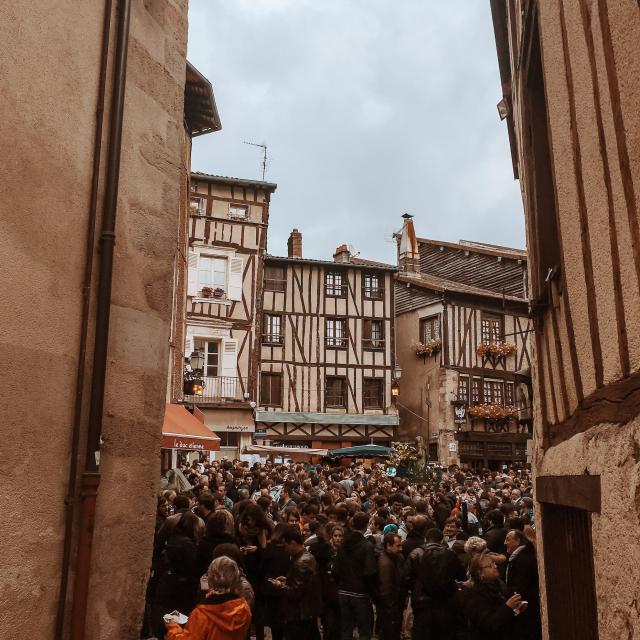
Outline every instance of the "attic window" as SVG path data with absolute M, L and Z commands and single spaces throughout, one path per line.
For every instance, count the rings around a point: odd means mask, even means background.
M 243 220 L 248 219 L 249 209 L 248 205 L 234 204 L 230 202 L 228 209 L 228 216 L 230 219 Z

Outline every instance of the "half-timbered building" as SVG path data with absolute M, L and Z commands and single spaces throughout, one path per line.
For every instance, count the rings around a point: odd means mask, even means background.
M 640 220 L 640 4 L 630 0 L 491 0 L 501 82 L 500 109 L 507 125 L 515 176 L 520 180 L 525 210 L 531 298 L 535 330 L 534 389 L 536 398 L 534 415 L 538 558 L 541 573 L 544 638 L 616 639 L 636 637 L 640 628 L 640 525 Z
M 277 186 L 272 183 L 216 176 L 193 171 L 191 175 L 187 289 L 184 355 L 189 361 L 183 389 L 183 401 L 198 407 L 204 415 L 205 424 L 221 438 L 220 455 L 237 455 L 244 444 L 250 443 L 255 427 L 253 412 L 257 395 L 257 380 L 260 332 L 256 319 L 261 317 L 261 296 L 270 198 Z M 198 356 L 195 375 L 190 375 L 194 362 L 192 356 Z
M 397 235 L 399 250 L 399 269 L 395 281 L 395 296 L 398 360 L 402 370 L 401 392 L 398 405 L 401 419 L 401 440 L 422 437 L 430 460 L 448 464 L 459 463 L 464 466 L 496 468 L 509 463 L 526 461 L 527 441 L 530 437 L 530 372 L 529 325 L 526 292 L 526 255 L 524 251 L 468 242 L 452 243 L 416 237 L 412 217 L 405 214 L 402 232 Z
M 389 444 L 395 438 L 398 416 L 390 395 L 395 370 L 393 276 L 396 267 L 355 257 L 345 244 L 337 248 L 333 261 L 305 259 L 302 255 L 302 235 L 295 228 L 289 239 L 289 248 L 287 257 L 266 256 L 265 262 L 260 347 L 259 409 L 256 415 L 258 432 L 268 443 L 319 448 L 335 448 L 361 443 Z

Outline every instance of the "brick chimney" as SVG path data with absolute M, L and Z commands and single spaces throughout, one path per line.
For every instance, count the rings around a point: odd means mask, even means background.
M 294 228 L 291 233 L 288 240 L 288 257 L 302 258 L 302 235 L 297 228 Z
M 411 214 L 403 214 L 404 221 L 402 231 L 399 238 L 398 251 L 398 261 L 400 270 L 407 272 L 420 273 L 419 251 L 417 240 Z
M 343 244 L 337 247 L 333 256 L 334 262 L 339 263 L 349 263 L 351 259 L 351 255 L 347 244 Z

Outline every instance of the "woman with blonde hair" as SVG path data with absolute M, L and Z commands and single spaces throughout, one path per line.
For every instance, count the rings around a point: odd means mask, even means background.
M 192 611 L 188 622 L 184 628 L 175 622 L 167 623 L 167 640 L 244 640 L 251 621 L 250 609 L 245 599 L 238 595 L 240 588 L 240 571 L 236 562 L 228 557 L 222 556 L 215 559 L 209 567 L 207 574 L 209 588 L 205 600 Z

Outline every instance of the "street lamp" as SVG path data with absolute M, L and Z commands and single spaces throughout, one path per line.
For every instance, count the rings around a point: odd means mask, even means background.
M 394 379 L 391 384 L 391 392 L 392 400 L 394 401 L 399 397 L 400 393 L 400 387 L 399 383 L 397 379 Z
M 203 372 L 205 360 L 204 356 L 201 351 L 194 350 L 188 358 L 185 358 L 185 363 L 183 385 L 183 391 L 185 395 L 194 395 L 201 396 L 203 393 L 204 385 Z

